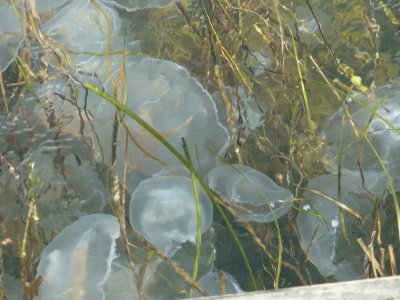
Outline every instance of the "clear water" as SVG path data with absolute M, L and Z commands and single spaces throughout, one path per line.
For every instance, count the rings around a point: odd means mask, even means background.
M 109 52 L 121 49 L 127 52 L 124 59 L 127 63 L 133 58 L 148 57 L 170 61 L 184 68 L 208 96 L 216 102 L 206 110 L 218 109 L 218 118 L 233 140 L 224 157 L 226 163 L 241 163 L 268 175 L 280 186 L 288 189 L 295 195 L 292 209 L 275 223 L 259 224 L 250 222 L 242 224 L 225 209 L 249 260 L 258 289 L 272 289 L 276 280 L 279 242 L 278 232 L 282 235 L 283 265 L 276 286 L 285 287 L 338 280 L 330 272 L 320 272 L 312 257 L 307 258 L 308 247 L 301 247 L 297 218 L 298 214 L 307 216 L 305 206 L 312 197 L 303 191 L 309 180 L 332 171 L 326 164 L 327 145 L 323 135 L 329 118 L 337 112 L 349 96 L 364 89 L 364 97 L 372 97 L 375 88 L 399 81 L 400 39 L 399 34 L 400 6 L 394 1 L 385 1 L 382 5 L 375 1 L 309 1 L 323 32 L 322 36 L 308 6 L 294 7 L 292 2 L 260 0 L 244 1 L 187 1 L 180 6 L 174 5 L 127 11 L 98 3 L 109 17 L 112 36 Z M 18 57 L 2 74 L 4 88 L 0 96 L 0 212 L 2 223 L 4 285 L 10 298 L 20 299 L 22 287 L 17 280 L 32 282 L 36 279 L 36 265 L 43 249 L 56 235 L 83 215 L 97 213 L 117 214 L 111 177 L 113 110 L 106 106 L 104 120 L 86 113 L 97 110 L 101 98 L 91 94 L 86 99 L 84 90 L 67 74 L 124 96 L 124 86 L 116 75 L 116 90 L 110 88 L 109 73 L 104 67 L 106 60 L 101 54 L 107 51 L 107 24 L 102 13 L 91 2 L 53 1 L 53 11 L 47 10 L 45 0 L 38 0 L 43 31 L 47 32 L 49 40 L 42 41 L 31 32 L 30 39 L 24 38 Z M 199 276 L 215 270 L 223 270 L 235 278 L 241 289 L 251 291 L 254 287 L 241 255 L 218 211 L 214 208 L 213 227 L 204 237 Z M 187 297 L 189 288 L 185 281 L 159 260 L 148 258 L 150 262 L 143 289 L 152 298 Z M 393 244 L 397 260 L 400 252 L 392 192 L 386 188 L 373 190 L 375 198 L 383 200 L 378 211 L 382 222 L 380 241 L 375 239 L 375 250 Z M 135 82 L 136 95 L 162 95 L 170 87 L 166 73 L 153 73 L 143 68 L 143 78 L 153 78 L 154 89 Z M 149 250 L 137 239 L 126 220 L 127 237 L 134 245 L 131 256 L 139 268 Z M 368 245 L 372 229 L 360 234 L 360 226 L 346 214 L 346 228 L 358 255 L 363 255 L 354 240 L 360 236 Z M 195 253 L 194 245 L 182 244 L 175 259 L 191 275 Z M 117 279 L 126 269 L 124 244 L 119 239 L 116 250 L 121 255 L 114 262 L 111 272 Z M 308 119 L 294 53 L 291 30 L 294 36 L 312 123 Z M 129 280 L 124 276 L 128 283 L 117 287 L 113 276 L 105 286 L 106 297 L 115 297 L 115 291 L 122 290 L 121 295 L 129 294 Z M 126 210 L 133 190 L 147 174 L 136 172 L 131 175 L 126 196 Z M 155 121 L 167 136 L 185 127 L 176 124 L 169 128 L 158 115 Z M 110 67 L 117 75 L 123 56 L 110 55 L 109 60 Z M 185 93 L 195 81 L 187 79 L 173 97 Z M 337 256 L 330 261 L 334 265 L 350 252 L 340 253 L 341 240 L 336 246 Z M 175 175 L 187 175 L 184 170 L 172 165 L 165 173 Z M 146 149 L 154 149 L 153 141 L 139 134 Z M 24 263 L 19 262 L 18 247 L 27 247 Z M 74 2 L 78 13 L 63 13 Z M 175 109 L 171 105 L 165 109 L 165 115 L 174 115 Z M 384 158 L 388 165 L 399 160 L 393 153 L 393 158 Z M 117 153 L 118 159 L 126 153 L 120 143 Z M 330 215 L 315 209 L 323 221 Z M 191 153 L 195 164 L 198 153 L 194 146 Z M 222 158 L 211 155 L 215 160 L 212 164 L 222 164 Z M 224 111 L 225 101 L 231 104 L 232 110 Z M 400 103 L 394 100 L 393 112 L 398 110 Z M 389 93 L 399 95 L 395 84 Z M 189 115 L 178 122 L 189 123 Z M 35 294 L 34 288 L 25 292 L 29 295 Z M 29 86 L 22 74 L 30 78 Z M 216 118 L 214 111 L 208 122 Z M 31 223 L 26 234 L 27 219 Z M 357 173 L 355 180 L 360 182 L 361 178 Z M 369 276 L 367 269 L 361 277 Z M 179 75 L 172 81 L 180 82 Z M 145 108 L 142 115 L 149 117 Z M 397 143 L 395 138 L 387 143 Z M 208 130 L 196 125 L 203 132 Z M 178 135 L 176 145 L 181 143 Z

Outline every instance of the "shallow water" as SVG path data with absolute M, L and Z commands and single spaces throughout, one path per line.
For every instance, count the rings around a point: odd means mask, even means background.
M 358 171 L 357 162 L 363 157 L 365 144 L 343 154 L 342 173 L 363 186 L 360 193 L 337 181 L 338 147 L 341 113 L 347 110 L 346 101 L 352 98 L 377 101 L 380 107 L 376 112 L 385 119 L 397 116 L 400 38 L 399 34 L 400 6 L 394 1 L 377 2 L 363 1 L 309 1 L 322 30 L 322 35 L 307 3 L 297 7 L 290 1 L 182 1 L 181 5 L 169 5 L 171 1 L 152 1 L 152 8 L 137 7 L 137 1 L 105 1 L 97 7 L 90 1 L 51 1 L 53 10 L 47 9 L 47 0 L 39 1 L 38 10 L 43 36 L 32 30 L 22 44 L 19 55 L 3 73 L 0 97 L 0 186 L 3 248 L 4 284 L 9 294 L 21 294 L 15 278 L 32 283 L 36 277 L 35 263 L 46 244 L 64 228 L 84 215 L 96 213 L 118 214 L 125 204 L 127 221 L 129 201 L 140 181 L 154 174 L 188 176 L 188 171 L 142 128 L 123 114 L 118 115 L 106 101 L 82 88 L 77 81 L 87 81 L 124 101 L 150 123 L 184 155 L 180 137 L 186 138 L 195 169 L 204 176 L 213 166 L 239 163 L 260 171 L 293 194 L 293 207 L 269 224 L 259 224 L 230 215 L 229 199 L 218 198 L 248 257 L 258 289 L 309 284 L 367 276 L 374 273 L 363 266 L 364 255 L 355 240 L 361 237 L 368 245 L 373 231 L 380 237 L 373 241 L 376 250 L 394 244 L 396 259 L 400 258 L 396 224 L 392 193 L 378 161 L 372 163 L 376 176 Z M 212 238 L 204 237 L 206 249 L 197 279 L 210 272 L 222 270 L 232 275 L 242 290 L 255 290 L 242 256 L 219 211 L 214 207 Z M 138 269 L 147 258 L 151 262 L 147 268 L 160 271 L 145 275 L 144 291 L 152 298 L 188 297 L 189 285 L 168 266 L 151 256 L 126 221 L 127 238 L 134 244 L 132 257 Z M 398 191 L 397 161 L 398 125 L 397 118 L 387 119 L 393 124 L 392 128 L 370 111 L 364 111 L 362 121 L 357 121 L 353 100 L 343 130 L 345 147 L 354 132 L 353 123 L 363 128 L 369 122 L 388 132 L 377 148 L 389 169 L 389 175 Z M 325 222 L 341 222 L 335 204 L 323 205 L 327 198 L 314 196 L 302 189 L 309 187 L 336 198 L 361 194 L 365 210 L 354 208 L 369 220 L 361 225 L 346 215 L 344 227 L 338 226 L 335 233 L 340 241 L 322 244 L 327 234 L 313 232 Z M 168 254 L 192 275 L 196 237 L 179 239 L 179 246 Z M 345 255 L 352 252 L 357 253 L 355 276 L 337 275 L 324 269 L 339 265 Z M 344 237 L 346 228 L 352 240 L 347 250 L 321 264 L 317 246 L 327 252 L 340 250 L 338 246 L 347 243 Z M 116 279 L 128 266 L 122 241 L 118 240 L 117 251 L 121 258 L 114 261 L 112 272 Z M 124 146 L 128 133 L 120 122 L 117 138 L 112 141 L 117 118 L 124 119 L 137 139 Z M 128 188 L 116 195 L 116 186 L 124 186 L 124 156 L 129 157 Z M 114 298 L 120 288 L 111 277 L 105 288 L 107 297 Z M 277 273 L 279 247 L 283 247 L 283 263 L 281 275 Z M 18 262 L 18 247 L 26 247 L 30 255 Z M 294 53 L 292 32 L 304 86 L 303 92 Z M 116 159 L 119 179 L 113 182 L 111 162 Z M 134 4 L 127 10 L 111 4 L 117 2 Z M 310 236 L 322 240 L 321 244 L 308 245 Z M 317 185 L 319 174 L 333 179 Z M 12 59 L 0 57 L 0 70 Z M 16 243 L 25 239 L 25 228 L 29 228 L 29 238 L 25 244 Z M 1 34 L 4 30 L 0 21 L 0 50 L 4 45 Z M 14 40 L 5 46 L 14 51 Z M 162 65 L 157 68 L 147 67 L 153 63 Z M 386 274 L 390 274 L 386 255 Z M 156 104 L 166 98 L 165 106 Z M 318 202 L 323 209 L 312 208 Z M 108 77 L 114 75 L 114 85 Z M 379 231 L 379 221 L 385 230 Z

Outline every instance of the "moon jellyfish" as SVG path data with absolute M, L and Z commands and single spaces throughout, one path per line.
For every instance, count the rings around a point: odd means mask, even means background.
M 112 9 L 100 3 L 95 3 L 89 0 L 79 1 L 75 0 L 61 8 L 57 14 L 50 20 L 43 25 L 42 29 L 46 34 L 66 48 L 71 57 L 72 63 L 86 71 L 93 71 L 100 66 L 99 75 L 104 75 L 108 72 L 105 67 L 105 58 L 101 55 L 105 54 L 108 42 L 110 45 L 110 51 L 119 49 L 122 45 L 121 39 L 114 33 L 120 29 L 120 20 L 116 12 Z
M 397 82 L 396 84 L 387 84 L 377 89 L 375 94 L 370 95 L 356 94 L 352 96 L 347 100 L 350 102 L 348 106 L 349 118 L 345 115 L 343 125 L 341 125 L 344 113 L 342 108 L 334 115 L 329 120 L 324 130 L 328 146 L 328 150 L 324 160 L 326 168 L 330 171 L 336 172 L 338 163 L 340 139 L 340 127 L 342 126 L 342 171 L 353 176 L 361 179 L 361 171 L 366 188 L 375 193 L 380 193 L 389 186 L 380 161 L 384 164 L 394 184 L 395 189 L 399 189 L 400 171 L 400 157 L 398 154 L 398 146 L 400 142 L 400 103 L 398 99 L 400 95 L 400 87 Z
M 180 248 L 182 243 L 188 241 L 192 243 L 196 242 L 197 225 L 196 208 L 192 184 L 190 179 L 182 176 L 160 176 L 142 181 L 132 194 L 132 198 L 129 207 L 129 216 L 131 225 L 139 232 L 158 248 L 168 256 L 173 256 L 176 251 Z M 206 232 L 210 227 L 212 223 L 213 213 L 213 207 L 211 201 L 203 190 L 199 187 L 199 194 L 201 209 L 201 217 L 202 233 Z
M 40 262 L 37 268 L 37 276 L 43 276 L 43 281 L 39 288 L 39 294 L 37 298 L 42 300 L 49 299 L 104 299 L 104 285 L 110 273 L 112 260 L 115 258 L 115 243 L 120 234 L 119 222 L 115 216 L 102 214 L 95 214 L 82 217 L 67 227 L 50 242 L 45 248 L 41 254 Z
M 152 8 L 156 8 L 165 7 L 173 4 L 177 0 L 148 0 L 144 1 L 140 0 L 102 0 L 102 2 L 109 3 L 111 3 L 117 7 L 124 9 L 130 12 L 133 11 L 141 9 Z
M 60 231 L 74 220 L 84 215 L 91 213 L 100 213 L 105 205 L 107 192 L 105 187 L 100 179 L 100 175 L 96 171 L 94 165 L 90 165 L 89 161 L 85 159 L 85 147 L 81 145 L 77 141 L 66 135 L 61 134 L 55 139 L 49 139 L 38 145 L 29 158 L 22 162 L 17 170 L 22 174 L 23 180 L 28 180 L 28 176 L 33 176 L 37 182 L 35 184 L 35 192 L 37 196 L 36 204 L 40 218 L 40 225 L 45 234 L 46 238 L 50 238 L 53 230 Z
M 158 59 L 141 57 L 126 62 L 127 106 L 152 126 L 184 156 L 181 138 L 184 137 L 192 157 L 194 166 L 202 175 L 217 164 L 219 160 L 218 156 L 223 157 L 230 143 L 229 135 L 226 128 L 219 122 L 215 105 L 209 93 L 202 87 L 198 81 L 191 77 L 187 70 L 172 62 Z M 180 161 L 162 144 L 135 121 L 126 116 L 124 120 L 126 126 L 120 125 L 120 135 L 117 144 L 125 145 L 125 137 L 129 140 L 128 154 L 132 169 L 137 172 L 149 176 L 159 171 L 166 166 L 177 166 L 181 165 Z M 91 112 L 97 117 L 93 123 L 99 135 L 105 158 L 109 157 L 111 136 L 110 122 L 114 117 L 114 107 L 104 100 Z M 117 150 L 117 159 L 122 167 L 125 154 L 125 146 L 120 146 Z
M 8 1 L 2 0 L 0 3 L 0 73 L 6 70 L 6 69 L 15 58 L 21 45 L 25 35 L 24 26 L 24 16 L 18 8 L 8 3 Z
M 301 206 L 302 210 L 298 213 L 297 220 L 301 245 L 304 251 L 308 253 L 309 260 L 314 264 L 323 277 L 333 276 L 340 281 L 365 278 L 365 255 L 361 248 L 356 241 L 357 237 L 367 240 L 371 226 L 372 215 L 375 205 L 373 201 L 356 178 L 341 174 L 341 199 L 338 199 L 338 175 L 322 175 L 311 180 L 306 187 L 310 190 L 304 193 L 305 200 Z M 345 239 L 340 218 L 339 201 L 354 212 L 343 209 L 345 226 L 350 244 Z
M 152 272 L 146 271 L 146 275 L 149 275 L 144 281 L 143 289 L 146 299 L 166 299 L 189 298 L 189 290 L 187 281 L 172 268 L 171 266 L 160 260 L 156 260 L 147 270 L 152 270 Z M 202 235 L 201 249 L 198 264 L 198 278 L 204 274 L 211 272 L 214 268 L 214 263 L 216 256 L 216 250 L 215 248 L 216 236 L 212 226 L 209 230 Z M 193 267 L 195 263 L 196 253 L 196 246 L 189 242 L 182 244 L 182 248 L 178 249 L 172 258 L 174 262 L 178 264 L 181 268 L 189 274 L 193 273 Z
M 39 14 L 46 13 L 52 14 L 53 13 L 72 1 L 75 1 L 73 0 L 38 0 L 40 1 L 35 1 L 37 11 Z
M 236 217 L 239 222 L 247 222 L 251 221 L 263 223 L 267 222 L 271 222 L 287 213 L 291 207 L 293 199 L 292 193 L 288 190 L 279 186 L 270 178 L 264 174 L 247 166 L 241 165 L 226 166 L 218 167 L 211 170 L 206 177 L 210 188 L 218 193 L 231 203 L 231 211 Z
M 299 6 L 295 9 L 298 32 L 301 41 L 311 45 L 316 44 L 316 42 L 322 43 L 323 39 L 321 35 L 318 26 L 318 22 L 321 27 L 323 31 L 325 38 L 330 38 L 334 33 L 332 23 L 332 18 L 319 9 L 313 9 L 314 15 L 313 15 L 308 7 Z M 290 28 L 294 29 L 293 24 Z
M 139 299 L 138 294 L 136 287 L 136 283 L 132 273 L 128 268 L 124 268 L 117 271 L 110 273 L 110 274 L 104 286 L 104 292 L 106 300 L 134 300 Z
M 209 296 L 216 296 L 222 294 L 221 289 L 221 285 L 222 281 L 225 285 L 223 286 L 225 294 L 234 294 L 242 292 L 241 288 L 234 277 L 230 274 L 226 272 L 222 272 L 222 274 L 215 272 L 211 272 L 204 275 L 198 280 L 198 284 L 207 292 Z M 194 297 L 202 297 L 196 290 L 194 293 Z M 222 278 L 223 275 L 223 280 Z

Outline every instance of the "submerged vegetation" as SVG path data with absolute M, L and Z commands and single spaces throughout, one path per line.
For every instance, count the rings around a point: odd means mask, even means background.
M 139 7 L 137 1 L 62 0 L 0 0 L 0 18 L 4 7 L 15 16 L 20 26 L 0 23 L 0 61 L 0 258 L 1 298 L 16 299 L 51 298 L 46 280 L 52 257 L 46 257 L 64 232 L 71 232 L 75 221 L 86 215 L 98 216 L 98 223 L 119 222 L 120 231 L 109 235 L 99 224 L 90 237 L 82 237 L 67 260 L 77 256 L 90 262 L 81 252 L 100 236 L 108 252 L 98 256 L 104 258 L 101 293 L 107 298 L 131 299 L 133 293 L 140 299 L 182 298 L 216 293 L 261 290 L 361 278 L 397 275 L 400 256 L 400 158 L 397 150 L 400 139 L 400 51 L 400 6 L 394 1 L 342 1 L 214 0 L 148 1 L 148 7 Z M 161 191 L 143 191 L 151 181 L 168 189 L 184 181 L 191 189 L 173 190 L 168 203 L 178 203 L 170 210 L 157 211 L 166 203 L 145 201 Z M 89 283 L 72 274 L 71 286 L 90 298 Z M 154 211 L 146 213 L 150 225 L 144 223 L 134 205 L 135 200 L 141 208 L 150 205 Z M 186 194 L 193 194 L 193 205 L 185 205 Z M 270 180 L 277 191 L 263 191 Z M 111 220 L 101 220 L 101 213 L 115 215 Z M 210 179 L 211 175 L 226 169 L 226 173 Z M 207 286 L 218 278 L 217 287 Z M 212 202 L 214 211 L 205 215 Z M 250 205 L 246 198 L 259 199 Z M 185 232 L 176 234 L 174 225 Z M 176 221 L 174 212 L 183 218 Z

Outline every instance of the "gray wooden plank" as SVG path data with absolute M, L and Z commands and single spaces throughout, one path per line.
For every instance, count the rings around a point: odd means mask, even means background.
M 371 279 L 343 282 L 323 284 L 282 289 L 270 291 L 261 291 L 230 295 L 221 296 L 205 297 L 200 299 L 215 300 L 223 300 L 227 299 L 238 300 L 259 300 L 263 299 L 284 300 L 292 299 L 301 300 L 335 300 L 340 299 L 363 300 L 377 299 L 381 300 L 392 299 L 400 300 L 400 276 L 393 277 L 387 277 L 376 279 Z

